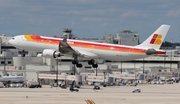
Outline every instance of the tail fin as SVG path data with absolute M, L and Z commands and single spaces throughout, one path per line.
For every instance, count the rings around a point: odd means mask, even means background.
M 170 27 L 170 25 L 161 25 L 153 34 L 142 43 L 139 45 L 135 47 L 141 47 L 146 48 L 144 47 L 150 48 L 159 49 L 168 31 Z

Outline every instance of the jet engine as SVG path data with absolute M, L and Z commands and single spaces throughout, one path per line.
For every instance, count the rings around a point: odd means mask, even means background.
M 51 57 L 56 58 L 61 56 L 61 53 L 59 51 L 51 49 L 46 49 L 44 50 L 43 50 L 42 54 L 44 57 L 48 57 L 53 58 Z

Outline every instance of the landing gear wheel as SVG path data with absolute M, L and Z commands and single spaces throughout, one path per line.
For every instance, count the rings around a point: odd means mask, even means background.
M 76 67 L 81 68 L 82 68 L 82 64 L 78 64 L 80 63 L 76 64 Z
M 94 68 L 97 68 L 98 66 L 98 64 L 92 64 L 93 69 Z
M 25 50 L 22 50 L 21 55 L 23 57 L 27 56 L 25 54 Z
M 90 65 L 92 65 L 96 62 L 92 59 L 88 61 L 89 66 Z

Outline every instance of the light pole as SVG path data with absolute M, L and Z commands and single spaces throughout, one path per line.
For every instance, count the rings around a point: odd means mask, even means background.
M 97 75 L 97 66 L 96 68 L 96 77 Z
M 171 54 L 170 58 L 171 56 L 170 65 L 170 72 L 172 72 L 172 55 L 173 43 L 172 45 L 173 41 L 172 39 L 171 41 Z
M 121 63 L 121 75 L 122 73 L 122 61 Z
M 76 71 L 76 67 L 74 63 L 74 76 L 76 73 L 75 74 Z
M 144 57 L 143 59 L 143 75 L 144 73 Z
M 103 84 L 104 88 L 106 86 L 105 83 L 105 72 L 103 72 L 104 74 L 104 86 Z
M 56 80 L 57 86 L 58 88 L 58 56 L 56 60 L 57 60 L 57 67 L 56 76 Z
M 170 72 L 172 72 L 172 50 L 171 52 L 171 56 L 170 67 Z
M 164 67 L 165 69 L 165 65 L 166 55 L 166 47 L 165 49 L 164 60 Z
M 135 61 L 134 62 L 134 69 L 135 81 L 136 79 L 136 72 Z
M 136 64 L 134 60 L 134 71 L 136 67 L 135 64 Z
M 4 60 L 4 73 L 3 73 L 5 77 L 6 73 L 6 59 L 5 54 L 6 50 L 3 50 L 4 54 L 3 52 Z

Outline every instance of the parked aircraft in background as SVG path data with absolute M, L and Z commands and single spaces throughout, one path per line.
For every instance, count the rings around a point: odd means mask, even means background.
M 38 52 L 42 52 L 43 57 L 52 57 L 54 58 L 62 56 L 62 55 L 69 56 L 73 57 L 75 59 L 71 62 L 74 64 L 78 67 L 82 67 L 82 64 L 78 61 L 80 58 L 84 58 L 89 59 L 88 64 L 92 65 L 94 68 L 98 66 L 94 59 L 102 59 L 116 61 L 125 61 L 144 58 L 154 54 L 165 54 L 165 51 L 159 49 L 170 27 L 170 25 L 161 25 L 155 32 L 142 43 L 140 45 L 134 46 L 119 45 L 115 44 L 101 43 L 78 40 L 67 39 L 66 36 L 64 39 L 60 38 L 51 37 L 39 36 L 31 34 L 18 35 L 9 40 L 9 43 L 16 47 L 20 49 Z
M 4 85 L 12 83 L 22 83 L 26 82 L 26 78 L 23 76 L 0 76 L 0 83 L 1 81 Z

